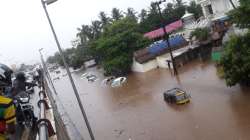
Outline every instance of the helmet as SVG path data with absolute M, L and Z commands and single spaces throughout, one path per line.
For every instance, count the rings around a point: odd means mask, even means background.
M 9 67 L 5 65 L 0 63 L 0 87 L 3 87 L 8 86 L 12 84 L 11 77 L 11 76 L 13 72 Z
M 18 81 L 22 81 L 22 82 L 26 81 L 25 73 L 23 72 L 19 72 L 16 74 L 16 78 Z

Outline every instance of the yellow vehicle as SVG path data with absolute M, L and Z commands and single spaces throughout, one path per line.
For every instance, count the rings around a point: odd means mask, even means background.
M 167 102 L 173 104 L 171 103 L 180 104 L 184 104 L 190 102 L 190 98 L 191 96 L 189 95 L 184 91 L 178 88 L 174 88 L 170 90 L 168 90 L 165 92 L 164 93 L 164 100 Z

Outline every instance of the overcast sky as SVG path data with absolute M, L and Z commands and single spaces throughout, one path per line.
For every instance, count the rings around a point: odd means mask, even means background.
M 43 10 L 40 0 L 1 0 L 0 9 L 0 63 L 5 63 L 9 65 L 15 63 L 20 63 L 24 62 L 29 63 L 39 62 L 39 56 L 38 49 L 43 47 L 45 56 L 53 54 L 57 49 L 56 45 Z M 70 42 L 74 39 L 77 31 L 76 28 L 81 26 L 83 24 L 90 24 L 91 21 L 97 19 L 99 11 L 104 11 L 109 15 L 111 10 L 114 6 L 125 11 L 127 7 L 131 7 L 139 11 L 143 8 L 148 8 L 152 0 L 59 0 L 53 4 L 48 6 L 48 10 L 59 39 L 62 46 L 64 48 L 72 47 Z M 170 2 L 173 0 L 167 0 Z

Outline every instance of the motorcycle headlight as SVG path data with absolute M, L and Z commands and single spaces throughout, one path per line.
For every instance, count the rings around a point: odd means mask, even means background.
M 25 97 L 26 98 L 20 98 L 20 100 L 22 103 L 26 103 L 29 102 L 29 98 Z

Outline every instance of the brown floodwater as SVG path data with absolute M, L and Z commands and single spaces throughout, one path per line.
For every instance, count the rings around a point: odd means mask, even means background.
M 101 82 L 103 78 L 101 70 L 91 69 L 87 70 L 97 75 L 99 80 L 93 83 L 89 83 L 86 79 L 80 79 L 80 76 L 83 72 L 74 73 L 73 75 L 89 120 L 95 136 L 97 140 L 184 140 L 250 140 L 250 90 L 236 86 L 230 88 L 226 86 L 224 80 L 220 79 L 216 74 L 216 69 L 213 63 L 203 63 L 199 61 L 194 61 L 179 69 L 179 76 L 175 77 L 170 74 L 169 70 L 165 69 L 157 69 L 144 73 L 134 73 L 129 75 L 127 83 L 118 88 L 113 88 L 106 86 L 101 86 Z M 67 77 L 64 77 L 59 80 L 55 81 L 55 85 L 60 98 L 74 123 L 81 133 L 85 140 L 89 139 L 88 133 L 70 84 Z M 191 103 L 179 106 L 166 104 L 163 99 L 163 92 L 174 87 L 179 87 L 187 91 L 191 96 Z

